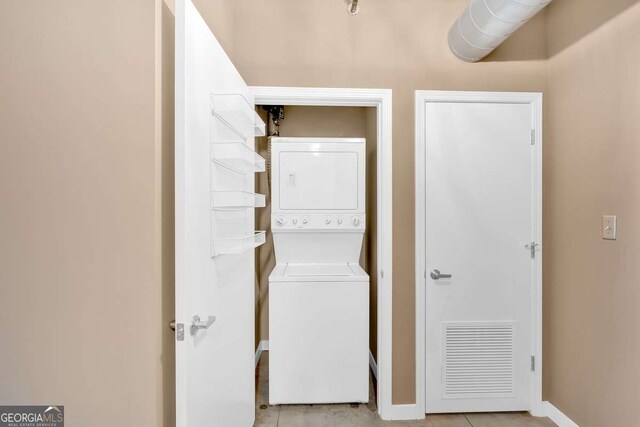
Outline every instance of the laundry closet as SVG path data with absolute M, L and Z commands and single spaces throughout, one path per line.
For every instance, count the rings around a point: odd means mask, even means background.
M 365 402 L 369 401 L 369 356 L 375 357 L 376 275 L 369 272 L 376 270 L 376 116 L 374 108 L 354 107 L 257 106 L 256 110 L 267 124 L 267 137 L 256 138 L 256 150 L 266 161 L 266 172 L 256 175 L 256 192 L 265 195 L 265 207 L 256 211 L 256 230 L 265 230 L 266 242 L 256 249 L 256 348 L 269 349 L 261 363 L 268 364 L 269 404 Z

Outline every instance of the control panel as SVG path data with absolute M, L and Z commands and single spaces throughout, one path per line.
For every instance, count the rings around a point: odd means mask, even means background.
M 297 229 L 328 230 L 365 230 L 365 215 L 359 214 L 272 214 L 272 230 L 276 230 L 280 229 L 287 230 Z

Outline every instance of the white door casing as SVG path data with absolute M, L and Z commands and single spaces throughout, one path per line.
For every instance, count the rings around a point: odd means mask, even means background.
M 537 245 L 534 260 L 525 245 L 534 242 L 541 245 L 541 141 L 539 137 L 541 128 L 541 95 L 515 93 L 433 92 L 421 91 L 416 94 L 416 245 L 417 348 L 417 398 L 424 403 L 426 413 L 452 412 L 528 410 L 538 413 L 540 403 L 541 301 L 541 250 Z M 433 280 L 431 273 L 436 269 L 453 277 Z M 535 356 L 535 372 L 530 369 Z
M 247 110 L 252 110 L 252 96 L 245 83 L 190 0 L 176 0 L 176 63 L 175 86 L 176 91 L 175 190 L 176 324 L 184 326 L 184 341 L 176 341 L 176 423 L 178 427 L 220 426 L 229 427 L 250 427 L 254 420 L 254 254 L 251 250 L 239 254 L 212 256 L 213 236 L 223 231 L 229 235 L 253 233 L 254 215 L 251 209 L 238 213 L 231 213 L 226 223 L 221 223 L 219 218 L 212 214 L 212 191 L 254 192 L 254 175 L 235 173 L 218 168 L 212 161 L 212 100 L 214 94 L 232 94 L 247 100 Z M 215 322 L 206 329 L 191 332 L 190 327 L 194 315 L 199 315 L 205 325 L 210 316 L 215 316 Z M 246 141 L 252 149 L 253 137 Z
M 375 107 L 377 112 L 377 232 L 378 238 L 376 251 L 378 263 L 377 315 L 377 357 L 375 362 L 370 354 L 371 364 L 377 376 L 377 400 L 378 412 L 381 418 L 387 420 L 422 419 L 424 415 L 423 405 L 413 404 L 392 404 L 392 280 L 393 276 L 392 265 L 393 254 L 392 239 L 392 127 L 392 91 L 388 89 L 320 88 L 290 87 L 251 87 L 258 105 L 342 106 Z

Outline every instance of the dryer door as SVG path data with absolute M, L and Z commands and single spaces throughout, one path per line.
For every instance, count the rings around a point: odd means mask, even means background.
M 356 211 L 359 207 L 358 153 L 345 151 L 336 152 L 328 151 L 306 152 L 294 151 L 280 152 L 280 174 L 279 178 L 280 192 L 279 209 L 284 210 L 314 210 L 337 211 Z

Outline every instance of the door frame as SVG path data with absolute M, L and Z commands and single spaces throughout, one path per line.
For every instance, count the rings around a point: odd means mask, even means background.
M 419 413 L 425 414 L 426 398 L 425 364 L 426 342 L 425 334 L 426 322 L 426 267 L 425 263 L 426 249 L 425 235 L 426 223 L 426 151 L 425 147 L 426 141 L 426 104 L 430 102 L 499 103 L 531 104 L 533 112 L 533 134 L 534 150 L 533 185 L 534 233 L 539 250 L 535 258 L 532 278 L 533 286 L 532 352 L 535 359 L 535 370 L 532 380 L 530 413 L 535 416 L 543 416 L 542 395 L 542 214 L 542 93 L 506 92 L 466 92 L 444 91 L 427 91 L 417 90 L 415 94 L 415 257 L 416 333 L 416 403 Z
M 378 263 L 377 310 L 377 361 L 370 355 L 370 364 L 377 378 L 377 399 L 378 413 L 382 419 L 398 419 L 392 400 L 392 252 L 392 179 L 384 179 L 392 176 L 392 89 L 317 88 L 291 87 L 273 87 L 249 86 L 257 105 L 331 106 L 340 107 L 375 107 L 377 112 L 377 246 L 376 250 Z

